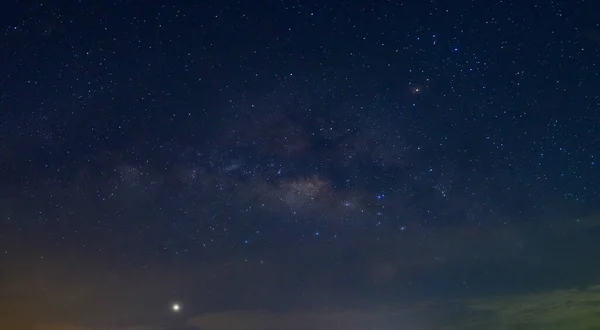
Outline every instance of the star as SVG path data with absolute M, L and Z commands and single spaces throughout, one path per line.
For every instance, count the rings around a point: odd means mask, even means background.
M 178 312 L 181 310 L 181 305 L 177 303 L 173 303 L 171 307 L 172 311 L 177 313 Z
M 419 86 L 411 86 L 410 88 L 410 92 L 413 94 L 421 94 L 423 91 L 423 87 Z

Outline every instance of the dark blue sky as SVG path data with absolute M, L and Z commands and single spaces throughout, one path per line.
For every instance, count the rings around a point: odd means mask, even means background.
M 0 266 L 2 270 L 1 303 L 12 326 L 48 328 L 51 322 L 84 326 L 137 324 L 167 328 L 193 323 L 191 317 L 210 312 L 267 308 L 293 314 L 297 309 L 407 303 L 440 297 L 460 297 L 594 284 L 599 270 L 590 266 L 598 239 L 600 129 L 600 27 L 595 14 L 600 8 L 594 1 L 264 1 L 218 1 L 158 3 L 135 1 L 56 3 L 13 0 L 2 13 L 0 43 Z M 187 306 L 181 315 L 162 315 L 174 299 Z

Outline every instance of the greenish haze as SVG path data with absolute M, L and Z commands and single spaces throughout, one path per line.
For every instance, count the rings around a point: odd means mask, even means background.
M 457 329 L 526 330 L 535 330 L 539 329 L 550 330 L 585 330 L 600 329 L 600 286 L 595 286 L 584 290 L 567 290 L 524 295 L 519 295 L 477 299 L 467 301 L 463 316 L 458 320 L 445 320 L 452 325 L 441 328 L 446 330 Z

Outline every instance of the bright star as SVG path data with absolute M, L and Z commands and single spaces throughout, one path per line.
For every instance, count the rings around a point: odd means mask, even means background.
M 410 92 L 413 94 L 419 94 L 423 93 L 423 87 L 418 85 L 414 85 L 410 86 Z
M 178 304 L 176 303 L 172 305 L 172 310 L 175 312 L 179 312 L 181 310 L 181 306 Z

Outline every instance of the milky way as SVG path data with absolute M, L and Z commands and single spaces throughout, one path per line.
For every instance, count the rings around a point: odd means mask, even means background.
M 7 5 L 1 27 L 0 134 L 0 329 L 88 329 L 102 327 L 125 329 L 238 329 L 253 326 L 335 328 L 335 324 L 389 328 L 389 323 L 404 322 L 416 329 L 442 328 L 439 310 L 471 312 L 484 305 L 501 315 L 493 294 L 509 294 L 521 297 L 577 287 L 594 297 L 598 271 L 595 252 L 598 248 L 600 117 L 597 4 L 591 1 L 549 2 L 428 1 L 330 2 L 281 1 L 265 5 L 228 1 L 176 2 L 163 5 L 137 1 L 61 5 L 42 2 L 17 2 Z

